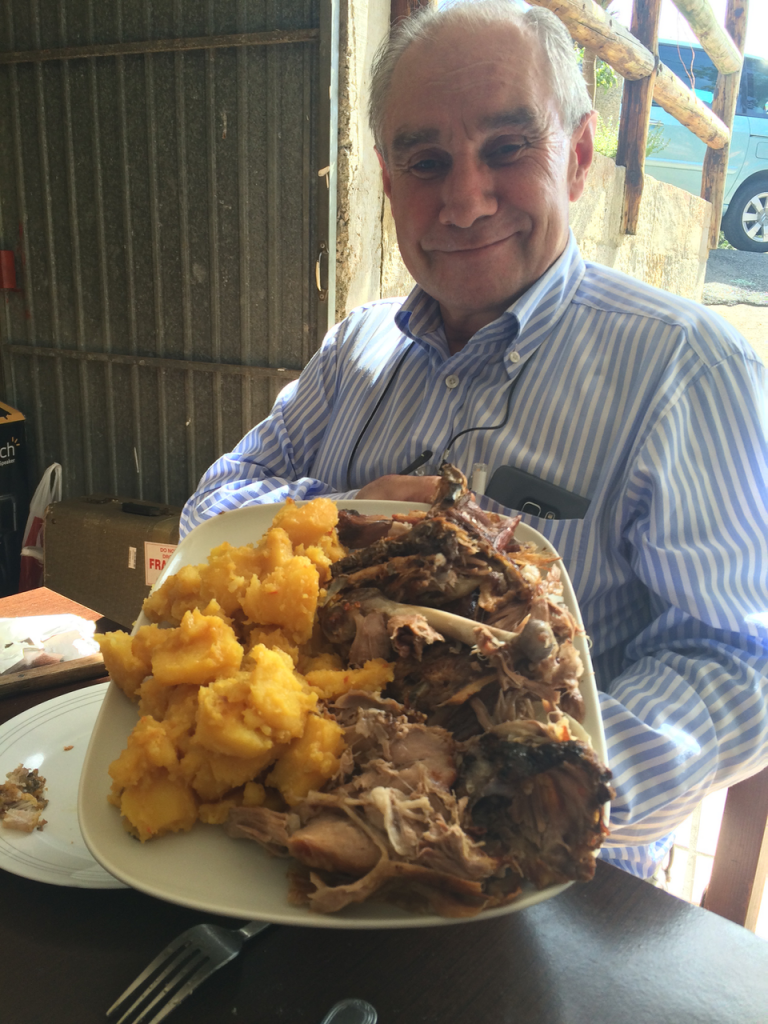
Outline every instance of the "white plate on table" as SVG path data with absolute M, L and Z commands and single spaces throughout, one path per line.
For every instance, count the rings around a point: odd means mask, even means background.
M 288 903 L 287 860 L 271 856 L 254 842 L 229 838 L 221 827 L 197 823 L 189 833 L 170 835 L 142 844 L 124 830 L 118 810 L 107 803 L 109 764 L 119 756 L 138 717 L 137 708 L 111 683 L 95 725 L 81 777 L 78 810 L 83 837 L 93 856 L 114 876 L 147 894 L 208 913 L 286 924 L 332 928 L 384 928 L 417 927 L 462 923 L 431 914 L 414 914 L 387 904 L 371 902 L 348 907 L 336 914 L 322 915 Z M 226 541 L 235 547 L 257 541 L 270 526 L 281 505 L 259 505 L 222 514 L 200 525 L 181 542 L 154 588 L 185 565 L 203 563 L 212 549 Z M 586 668 L 581 686 L 586 712 L 584 724 L 598 757 L 606 763 L 604 734 L 586 637 L 581 636 L 575 642 Z M 509 906 L 487 910 L 468 920 L 473 921 L 512 913 L 553 897 L 572 882 L 539 891 L 531 887 Z M 341 507 L 354 508 L 362 513 L 387 515 L 427 507 L 397 502 L 353 501 L 339 503 Z M 517 539 L 556 554 L 546 538 L 523 523 L 516 533 Z M 581 618 L 568 575 L 560 562 L 566 604 L 581 625 Z M 148 621 L 142 614 L 136 622 L 135 629 Z
M 77 797 L 80 774 L 91 732 L 109 684 L 102 683 L 47 700 L 0 725 L 0 782 L 6 782 L 5 776 L 22 764 L 30 770 L 38 769 L 47 782 L 45 796 L 49 802 L 42 815 L 48 821 L 42 830 L 24 833 L 0 827 L 0 868 L 20 876 L 52 884 L 84 888 L 121 888 L 125 885 L 110 874 L 92 857 L 82 838 L 77 819 Z

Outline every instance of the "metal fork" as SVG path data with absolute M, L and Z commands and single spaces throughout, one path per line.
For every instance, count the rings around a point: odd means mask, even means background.
M 237 956 L 244 942 L 270 926 L 268 922 L 255 921 L 235 930 L 209 924 L 201 924 L 188 929 L 167 945 L 108 1010 L 106 1019 L 113 1019 L 122 1012 L 115 1024 L 159 1024 L 210 975 Z

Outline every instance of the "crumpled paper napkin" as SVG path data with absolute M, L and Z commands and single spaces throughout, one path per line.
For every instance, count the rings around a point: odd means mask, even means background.
M 95 622 L 71 614 L 35 616 L 15 618 L 0 618 L 0 674 L 77 659 L 99 652 L 99 644 L 94 640 Z

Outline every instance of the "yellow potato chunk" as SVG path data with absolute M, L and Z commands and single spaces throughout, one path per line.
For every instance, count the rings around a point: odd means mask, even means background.
M 286 747 L 272 745 L 266 748 L 261 755 L 249 759 L 213 752 L 194 742 L 180 762 L 180 770 L 182 774 L 202 800 L 208 802 L 220 800 L 233 789 L 242 786 L 262 773 Z
M 201 610 L 204 616 L 215 616 L 222 619 L 227 625 L 232 626 L 233 624 L 233 619 L 227 615 L 216 599 L 212 598 Z
M 255 666 L 251 672 L 241 671 L 231 678 L 221 679 L 199 691 L 195 741 L 206 749 L 223 754 L 250 759 L 265 757 L 264 768 L 276 754 L 269 754 L 274 745 L 288 743 L 302 733 L 307 715 L 316 707 L 317 698 L 295 674 L 290 657 L 280 650 L 271 651 L 262 645 L 257 645 L 250 654 Z
M 243 655 L 243 650 L 230 626 L 217 616 L 206 616 L 196 609 L 185 613 L 178 628 L 165 631 L 169 637 L 155 649 L 152 658 L 152 672 L 158 684 L 169 686 L 183 684 L 203 685 L 239 669 Z
M 254 575 L 242 602 L 242 608 L 251 621 L 259 625 L 273 625 L 283 628 L 296 645 L 305 642 L 311 637 L 319 593 L 319 582 L 317 570 L 306 556 L 294 556 L 286 565 L 277 567 L 262 580 Z
M 322 537 L 331 533 L 338 523 L 338 511 L 334 502 L 326 498 L 316 498 L 302 506 L 298 506 L 289 498 L 284 507 L 275 516 L 272 524 L 273 528 L 282 528 L 288 535 L 293 545 L 314 545 L 319 543 Z
M 264 786 L 259 783 L 251 781 L 244 785 L 243 794 L 242 805 L 247 807 L 260 806 L 264 804 L 266 797 L 266 792 Z
M 114 632 L 95 636 L 99 645 L 107 673 L 126 695 L 134 700 L 144 677 L 151 671 L 150 665 L 132 652 L 132 638 L 126 632 Z
M 121 812 L 130 824 L 130 829 L 142 842 L 169 832 L 189 831 L 197 819 L 197 803 L 192 792 L 182 779 L 171 780 L 165 773 L 143 778 L 139 784 L 126 788 L 121 797 L 120 806 Z
M 162 722 L 165 733 L 174 745 L 177 753 L 187 751 L 194 730 L 198 701 L 199 687 L 192 685 L 182 685 L 171 687 L 158 684 L 155 678 L 151 676 L 145 680 L 140 689 L 139 709 L 141 714 L 153 716 L 157 720 Z
M 303 735 L 290 746 L 286 753 L 281 756 L 267 779 L 267 784 L 278 789 L 289 806 L 295 805 L 312 790 L 318 789 L 337 772 L 345 745 L 343 729 L 335 722 L 314 714 L 309 716 Z
M 209 750 L 244 759 L 256 759 L 265 766 L 270 762 L 273 741 L 269 735 L 245 721 L 246 708 L 244 703 L 229 699 L 230 694 L 223 692 L 221 682 L 200 690 L 195 739 L 197 743 Z
M 151 624 L 139 628 L 132 639 L 131 648 L 134 655 L 147 666 L 147 673 L 151 672 L 151 662 L 153 651 L 168 638 L 168 631 L 155 624 Z
M 270 649 L 279 648 L 291 657 L 295 666 L 299 663 L 299 651 L 297 646 L 291 642 L 282 629 L 278 628 L 266 629 L 256 626 L 250 633 L 246 647 L 246 656 L 256 646 L 261 644 Z
M 255 553 L 257 566 L 256 574 L 263 577 L 269 574 L 279 567 L 286 566 L 294 554 L 292 541 L 285 530 L 273 527 L 266 532 L 257 545 Z
M 295 554 L 299 556 L 304 556 L 308 558 L 317 569 L 320 584 L 324 585 L 330 582 L 332 576 L 331 569 L 332 560 L 326 553 L 320 545 L 298 545 L 295 549 Z
M 143 716 L 136 725 L 129 736 L 126 748 L 117 759 L 110 764 L 108 771 L 114 781 L 113 792 L 122 788 L 138 785 L 144 775 L 150 774 L 156 767 L 174 771 L 178 766 L 178 759 L 172 742 L 167 735 L 163 724 L 148 716 Z
M 334 528 L 332 532 L 320 538 L 318 542 L 319 546 L 332 563 L 341 559 L 348 553 L 339 540 L 337 532 Z
M 394 679 L 394 666 L 382 659 L 374 659 L 365 662 L 362 668 L 337 670 L 320 668 L 306 673 L 307 684 L 322 698 L 332 700 L 351 690 L 362 690 L 370 692 L 378 692 Z
M 329 670 L 344 671 L 344 664 L 342 659 L 337 653 L 328 651 L 317 654 L 301 654 L 297 666 L 299 672 L 306 677 L 309 672 L 321 670 Z
M 225 542 L 210 552 L 206 564 L 198 566 L 201 580 L 201 598 L 213 599 L 218 603 L 225 614 L 231 616 L 240 610 L 240 601 L 246 590 L 253 574 L 258 571 L 259 563 L 253 544 L 234 549 L 229 543 Z
M 143 602 L 143 612 L 151 622 L 168 622 L 176 625 L 180 623 L 185 613 L 199 606 L 202 583 L 198 566 L 184 566 L 178 572 L 170 577 Z
M 207 824 L 221 825 L 226 823 L 230 810 L 235 807 L 241 805 L 241 800 L 236 797 L 233 797 L 218 801 L 200 804 L 197 809 L 198 819 Z

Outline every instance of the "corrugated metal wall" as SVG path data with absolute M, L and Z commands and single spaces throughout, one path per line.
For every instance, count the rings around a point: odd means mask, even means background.
M 320 31 L 329 0 L 4 0 L 0 17 L 0 249 L 15 249 L 19 292 L 0 292 L 3 398 L 25 414 L 32 455 L 32 485 L 51 461 L 63 463 L 65 496 L 105 492 L 182 505 L 209 464 L 268 412 L 277 391 L 308 361 L 327 323 L 327 302 L 318 302 L 315 261 L 321 244 L 328 244 L 328 188 L 317 172 L 328 164 L 328 46 Z M 100 56 L 74 56 L 71 48 L 96 46 Z M 268 38 L 220 39 L 242 33 L 276 33 Z

